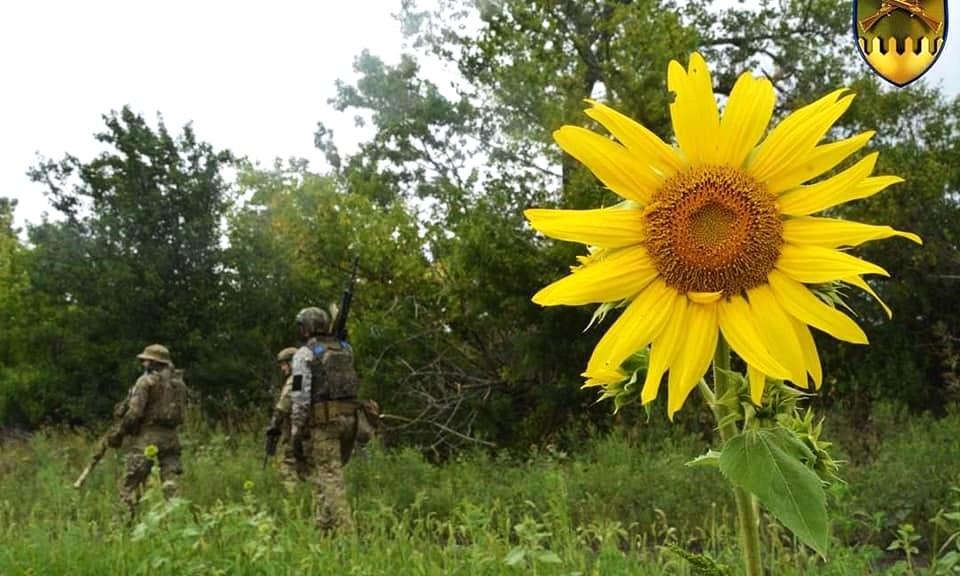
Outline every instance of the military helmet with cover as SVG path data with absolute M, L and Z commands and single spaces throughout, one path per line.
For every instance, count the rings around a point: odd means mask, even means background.
M 169 351 L 165 346 L 158 344 L 152 344 L 147 346 L 141 354 L 137 355 L 137 358 L 141 360 L 148 360 L 172 366 L 172 362 Z
M 296 317 L 297 324 L 303 327 L 308 334 L 322 334 L 328 331 L 330 323 L 330 318 L 327 312 L 317 307 L 307 307 L 299 311 Z
M 291 361 L 297 350 L 297 348 L 291 347 L 287 347 L 282 350 L 277 354 L 276 359 L 278 363 L 288 362 Z

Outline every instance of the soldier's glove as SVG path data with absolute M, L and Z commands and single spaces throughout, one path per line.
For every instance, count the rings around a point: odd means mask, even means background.
M 284 419 L 280 414 L 274 413 L 269 421 L 268 426 L 265 433 L 269 436 L 277 436 L 281 435 L 281 425 Z
M 301 427 L 296 425 L 291 425 L 291 443 L 295 458 L 301 461 L 305 460 L 303 445 L 303 431 Z
M 105 437 L 105 441 L 107 446 L 113 448 L 119 448 L 122 444 L 123 438 L 122 434 L 116 433 L 108 433 Z
M 304 452 L 303 442 L 301 438 L 294 438 L 292 444 L 293 451 L 295 458 L 299 461 L 304 461 L 306 460 Z
M 280 425 L 280 420 L 275 413 L 271 418 L 271 419 L 265 432 L 267 436 L 278 436 L 281 434 Z

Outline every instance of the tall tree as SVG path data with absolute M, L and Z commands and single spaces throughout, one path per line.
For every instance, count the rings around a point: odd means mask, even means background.
M 32 285 L 55 305 L 55 320 L 47 335 L 47 346 L 41 353 L 59 371 L 55 380 L 37 385 L 59 398 L 76 398 L 58 406 L 59 417 L 83 417 L 103 410 L 127 384 L 136 368 L 132 358 L 145 345 L 157 341 L 169 345 L 176 362 L 188 368 L 192 384 L 203 390 L 214 390 L 223 385 L 216 376 L 217 358 L 227 345 L 208 337 L 216 333 L 221 290 L 218 272 L 221 266 L 220 220 L 229 200 L 229 190 L 221 171 L 233 162 L 232 156 L 197 140 L 189 124 L 178 137 L 170 134 L 161 118 L 155 128 L 128 108 L 104 116 L 106 129 L 95 137 L 107 149 L 88 163 L 69 155 L 60 161 L 42 160 L 28 173 L 33 180 L 45 185 L 53 206 L 66 217 L 62 222 L 46 222 L 28 230 L 33 246 Z

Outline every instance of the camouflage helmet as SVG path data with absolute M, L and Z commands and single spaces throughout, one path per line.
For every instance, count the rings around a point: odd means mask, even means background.
M 330 324 L 330 318 L 327 312 L 317 307 L 307 307 L 299 311 L 296 317 L 296 323 L 304 328 L 308 334 L 321 334 L 327 332 Z
M 277 362 L 280 363 L 287 362 L 291 361 L 297 349 L 293 347 L 287 347 L 279 352 L 276 357 Z
M 172 363 L 169 351 L 165 346 L 158 344 L 153 344 L 147 346 L 141 354 L 137 355 L 137 358 L 141 360 L 148 360 L 168 365 L 172 365 Z

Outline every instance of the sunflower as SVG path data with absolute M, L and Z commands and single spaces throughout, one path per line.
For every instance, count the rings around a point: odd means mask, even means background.
M 611 386 L 629 377 L 621 365 L 635 353 L 649 346 L 649 360 L 640 400 L 646 404 L 656 398 L 663 376 L 668 373 L 668 415 L 672 418 L 708 368 L 721 335 L 746 363 L 752 401 L 760 403 L 767 377 L 791 381 L 799 387 L 820 386 L 823 372 L 809 326 L 848 342 L 866 344 L 868 339 L 856 322 L 822 298 L 822 288 L 841 283 L 860 288 L 879 300 L 862 276 L 869 274 L 889 275 L 883 268 L 842 251 L 867 241 L 899 236 L 921 243 L 918 236 L 892 228 L 812 215 L 851 200 L 868 197 L 902 180 L 896 176 L 871 176 L 879 154 L 871 153 L 839 172 L 811 183 L 867 144 L 873 131 L 828 143 L 819 143 L 854 99 L 850 91 L 839 89 L 790 114 L 764 136 L 775 105 L 772 83 L 745 72 L 736 82 L 721 117 L 705 60 L 694 52 L 686 69 L 675 60 L 668 65 L 667 89 L 676 95 L 670 110 L 677 146 L 669 145 L 639 123 L 600 103 L 588 100 L 587 115 L 608 130 L 617 141 L 580 127 L 565 125 L 553 134 L 556 142 L 624 201 L 612 207 L 586 210 L 529 209 L 524 213 L 534 228 L 549 237 L 586 244 L 590 251 L 568 275 L 540 290 L 532 299 L 542 306 L 596 304 L 625 308 L 595 347 L 584 374 L 587 385 Z

